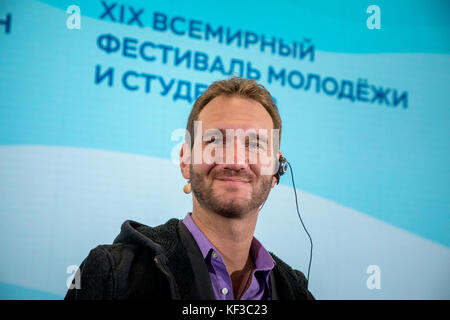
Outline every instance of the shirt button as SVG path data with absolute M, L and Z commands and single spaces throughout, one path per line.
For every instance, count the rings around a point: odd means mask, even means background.
M 216 259 L 218 258 L 218 254 L 214 251 L 213 250 L 212 257 Z
M 227 295 L 228 294 L 228 290 L 226 287 L 221 289 L 221 293 L 224 295 Z

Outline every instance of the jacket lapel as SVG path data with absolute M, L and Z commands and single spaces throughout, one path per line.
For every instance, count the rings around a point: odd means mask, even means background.
M 177 246 L 177 255 L 183 259 L 177 259 L 179 264 L 175 264 L 175 268 L 179 270 L 174 270 L 175 275 L 180 275 L 184 278 L 188 278 L 187 281 L 179 282 L 181 292 L 185 292 L 187 299 L 202 300 L 214 300 L 216 299 L 213 291 L 210 277 L 203 257 L 199 248 L 191 234 L 182 221 L 179 221 L 177 229 L 180 241 Z M 189 269 L 189 276 L 185 274 L 187 269 Z M 181 286 L 185 286 L 185 288 L 181 288 Z

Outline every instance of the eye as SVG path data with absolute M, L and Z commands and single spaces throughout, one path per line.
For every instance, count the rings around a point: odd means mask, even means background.
M 211 139 L 207 142 L 210 143 L 216 144 L 220 144 L 223 142 L 219 139 L 214 138 L 216 137 L 211 137 Z
M 259 147 L 259 143 L 255 142 L 249 142 L 251 143 L 247 143 L 247 147 L 249 147 L 251 149 L 258 149 Z

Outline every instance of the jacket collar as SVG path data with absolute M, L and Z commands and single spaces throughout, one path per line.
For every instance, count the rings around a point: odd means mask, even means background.
M 174 277 L 177 285 L 173 298 L 188 299 L 215 299 L 209 275 L 202 255 L 195 241 L 186 226 L 179 219 L 171 219 L 164 224 L 156 227 L 150 227 L 132 220 L 128 220 L 123 223 L 119 235 L 115 238 L 114 243 L 124 243 L 141 245 L 147 248 L 156 256 L 161 257 L 163 264 L 171 271 L 167 276 Z M 291 284 L 296 279 L 288 279 L 293 270 L 272 253 L 270 253 L 275 262 L 275 266 L 269 275 L 272 297 L 273 300 L 280 299 L 295 299 L 298 294 L 307 295 L 305 291 L 300 288 L 293 287 Z M 300 290 L 304 292 L 296 292 Z
M 124 243 L 142 245 L 149 249 L 158 259 L 165 269 L 168 269 L 167 277 L 175 279 L 176 287 L 172 293 L 172 299 L 215 299 L 208 273 L 202 256 L 195 242 L 190 233 L 181 221 L 177 219 L 171 219 L 164 224 L 156 227 L 150 227 L 132 220 L 128 220 L 123 223 L 119 235 L 115 238 L 114 243 Z
M 164 224 L 156 227 L 151 227 L 132 220 L 126 220 L 121 227 L 121 231 L 114 241 L 114 243 L 125 243 L 141 245 L 146 247 L 153 251 L 157 255 L 165 252 L 165 254 L 174 250 L 174 241 L 176 237 L 176 227 L 179 220 L 177 219 L 171 219 Z

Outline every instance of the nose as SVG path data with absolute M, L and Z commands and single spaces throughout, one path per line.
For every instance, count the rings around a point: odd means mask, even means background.
M 237 175 L 238 175 L 242 174 L 246 172 L 246 168 L 247 168 L 245 164 L 229 164 L 225 163 L 223 167 L 225 171 L 232 171 Z
M 249 162 L 248 151 L 245 145 L 245 142 L 238 142 L 237 136 L 235 139 L 231 141 L 227 141 L 225 145 L 224 154 L 225 161 L 223 162 L 227 167 L 236 171 L 247 168 Z

